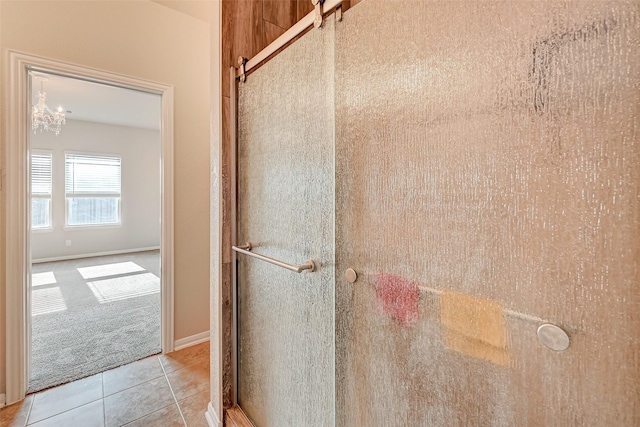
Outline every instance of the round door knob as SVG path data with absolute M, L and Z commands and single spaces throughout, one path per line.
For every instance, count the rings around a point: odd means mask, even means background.
M 356 282 L 357 278 L 357 273 L 352 268 L 348 268 L 345 272 L 345 277 L 348 282 L 352 283 Z
M 552 324 L 543 324 L 538 328 L 537 333 L 540 342 L 546 347 L 552 350 L 559 352 L 566 350 L 570 346 L 570 341 L 569 337 L 565 331 L 556 325 Z

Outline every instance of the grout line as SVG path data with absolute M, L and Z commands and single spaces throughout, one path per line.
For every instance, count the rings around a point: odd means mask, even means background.
M 175 403 L 178 409 L 180 415 L 182 419 L 185 426 L 187 426 L 187 424 L 181 409 L 174 392 L 171 384 L 164 368 L 164 367 L 159 359 L 161 366 L 162 370 L 164 374 L 166 380 L 168 384 Z
M 103 398 L 105 398 L 110 397 L 125 391 L 144 384 L 162 377 L 164 375 L 160 375 L 146 380 L 142 382 L 138 383 L 135 384 L 118 391 L 110 393 L 109 395 L 104 395 L 104 391 L 103 394 Z
M 107 425 L 106 418 L 106 407 L 105 402 L 104 383 L 104 372 L 101 373 L 102 391 L 102 404 L 103 412 L 103 426 L 105 426 Z
M 28 422 L 35 399 L 36 396 L 34 395 L 32 400 L 31 398 L 31 403 L 29 406 L 25 420 L 25 422 L 24 426 L 26 427 L 28 426 Z
M 148 416 L 156 413 L 162 411 L 162 410 L 171 406 L 171 404 L 165 406 L 155 410 L 150 413 L 145 414 L 139 417 L 129 421 L 122 425 L 121 427 L 125 427 Z
M 164 377 L 168 384 L 174 398 L 174 402 L 176 404 L 184 423 L 184 417 L 183 417 L 172 390 L 164 369 L 163 370 L 163 375 L 156 377 L 135 385 L 111 394 L 108 396 L 112 396 L 114 395 L 138 386 L 158 379 Z M 125 427 L 141 419 L 171 406 L 171 404 L 168 404 L 149 413 L 144 414 L 139 417 L 129 421 L 122 426 Z M 158 355 L 154 355 L 156 358 L 162 369 L 162 363 L 161 363 Z M 106 425 L 106 407 L 105 409 L 105 427 Z
M 101 398 L 92 401 L 81 404 L 81 405 L 70 408 L 62 412 L 51 415 L 40 420 L 34 422 L 30 424 L 26 424 L 25 427 L 33 426 L 34 425 L 61 415 L 66 413 L 83 407 L 94 403 L 100 400 L 103 401 L 103 409 L 104 407 L 104 400 L 105 399 Z M 29 417 L 31 412 L 31 411 L 31 407 L 29 411 Z M 28 423 L 28 419 L 27 417 L 27 421 Z M 32 405 L 30 406 L 33 406 L 33 402 Z

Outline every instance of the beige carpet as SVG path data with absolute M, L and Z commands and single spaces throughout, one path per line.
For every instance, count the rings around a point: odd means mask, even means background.
M 36 264 L 32 265 L 32 354 L 29 393 L 88 376 L 161 352 L 160 310 L 159 250 L 132 254 Z

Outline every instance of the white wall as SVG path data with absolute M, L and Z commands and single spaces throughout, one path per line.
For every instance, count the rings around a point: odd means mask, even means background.
M 160 246 L 160 131 L 82 121 L 68 120 L 58 136 L 51 132 L 39 132 L 31 136 L 31 148 L 52 150 L 53 159 L 52 230 L 32 231 L 31 250 L 33 260 L 62 257 L 77 255 L 155 247 Z M 122 159 L 121 170 L 121 226 L 111 227 L 93 227 L 65 228 L 65 170 L 64 157 L 65 151 L 120 155 Z M 65 246 L 65 240 L 71 240 L 71 247 Z
M 209 330 L 209 182 L 210 32 L 208 23 L 150 1 L 20 1 L 0 0 L 0 73 L 2 77 L 0 89 L 0 158 L 4 169 L 12 166 L 6 164 L 6 119 L 7 49 L 15 50 L 174 86 L 174 181 L 175 191 L 174 230 L 175 234 L 174 303 L 176 340 L 199 334 Z M 5 391 L 5 305 L 6 191 L 3 186 L 0 192 L 0 349 L 0 395 Z

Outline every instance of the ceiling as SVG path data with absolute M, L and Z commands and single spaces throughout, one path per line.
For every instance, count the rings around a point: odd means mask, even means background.
M 32 73 L 32 76 L 44 75 L 48 80 L 43 81 L 43 88 L 46 93 L 46 103 L 53 111 L 60 105 L 67 111 L 66 118 L 68 119 L 159 130 L 161 115 L 161 99 L 160 95 L 153 94 L 70 78 L 47 74 L 39 73 Z M 37 94 L 40 89 L 40 80 L 33 77 L 31 103 L 37 103 Z
M 151 0 L 164 6 L 185 14 L 208 23 L 211 24 L 212 2 L 199 0 Z

